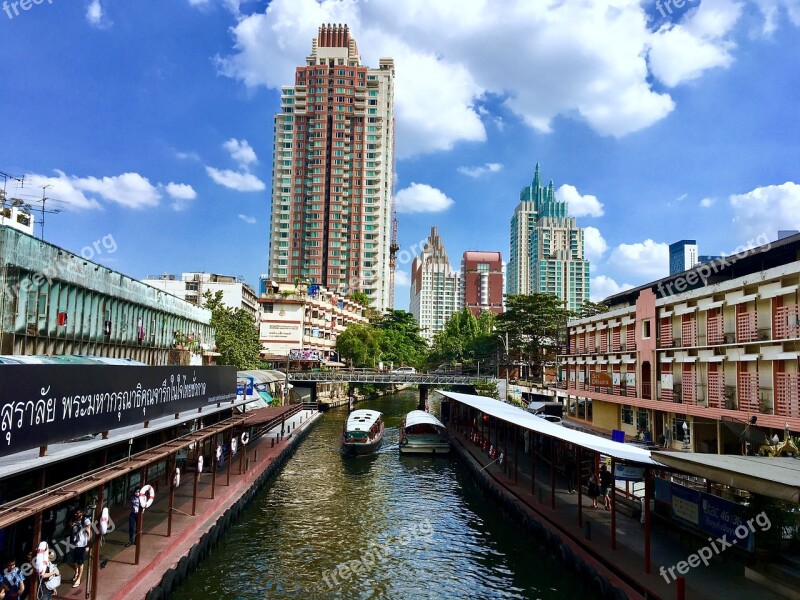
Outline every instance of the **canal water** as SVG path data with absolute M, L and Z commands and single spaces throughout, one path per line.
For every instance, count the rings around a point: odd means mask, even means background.
M 383 411 L 386 425 L 383 443 L 377 454 L 361 457 L 341 457 L 338 442 L 347 413 L 345 408 L 328 411 L 273 480 L 258 495 L 214 551 L 173 597 L 181 600 L 224 599 L 325 599 L 490 598 L 557 599 L 584 597 L 586 592 L 571 578 L 558 572 L 550 558 L 539 554 L 538 547 L 491 504 L 454 457 L 415 457 L 398 455 L 398 432 L 404 415 L 417 406 L 417 390 L 412 389 L 356 406 Z M 431 410 L 439 414 L 435 400 Z

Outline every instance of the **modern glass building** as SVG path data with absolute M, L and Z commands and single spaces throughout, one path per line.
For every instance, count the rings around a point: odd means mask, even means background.
M 556 199 L 553 181 L 546 188 L 542 184 L 538 162 L 532 183 L 521 190 L 520 201 L 511 220 L 510 255 L 507 270 L 507 290 L 509 294 L 549 293 L 560 297 L 569 309 L 578 310 L 590 296 L 590 262 L 584 258 L 583 229 L 578 227 L 574 218 L 568 215 L 568 203 Z
M 383 310 L 391 305 L 390 255 L 394 161 L 394 64 L 392 58 L 381 58 L 377 69 L 362 65 L 356 44 L 346 25 L 322 25 L 304 66 L 297 67 L 294 85 L 282 87 L 282 110 L 274 118 L 274 145 L 268 277 L 278 282 L 301 282 L 322 285 L 337 293 L 365 292 L 376 309 Z

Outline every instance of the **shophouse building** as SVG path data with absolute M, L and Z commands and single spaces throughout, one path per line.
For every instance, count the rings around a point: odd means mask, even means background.
M 604 299 L 608 312 L 568 323 L 568 346 L 559 358 L 569 415 L 605 431 L 622 430 L 628 436 L 639 435 L 667 447 L 690 449 L 699 452 L 735 454 L 756 452 L 765 440 L 800 432 L 800 330 L 797 323 L 800 300 L 800 234 L 741 252 Z

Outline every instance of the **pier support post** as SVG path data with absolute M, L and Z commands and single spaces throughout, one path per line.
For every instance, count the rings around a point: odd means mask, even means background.
M 141 504 L 141 499 L 137 514 L 135 538 L 135 555 L 134 564 L 139 565 L 140 560 L 141 542 L 143 523 L 144 508 Z M 140 488 L 147 484 L 146 480 L 147 468 L 145 467 L 141 470 L 140 484 Z
M 226 466 L 227 473 L 226 476 L 226 486 L 230 486 L 230 478 L 232 466 L 233 455 L 232 448 L 233 435 L 233 431 L 232 429 L 229 430 L 228 459 Z
M 168 480 L 169 490 L 169 503 L 167 523 L 167 537 L 171 537 L 173 512 L 174 506 L 175 480 L 175 474 L 177 467 L 177 453 L 170 457 L 168 465 L 171 469 L 172 477 Z M 170 469 L 168 468 L 168 473 L 170 473 Z
M 617 549 L 616 536 L 616 485 L 614 476 L 615 468 L 615 460 L 612 456 L 611 461 L 611 467 L 612 483 L 610 491 L 611 497 L 610 501 L 611 505 L 611 541 L 612 549 Z
M 218 459 L 215 445 L 216 441 L 216 435 L 214 435 L 212 439 L 211 449 L 212 473 L 212 478 L 211 497 L 212 501 L 215 497 L 216 476 Z
M 551 507 L 554 511 L 556 508 L 556 492 L 555 494 L 556 486 L 556 441 L 554 437 L 551 437 L 551 503 Z
M 196 508 L 197 494 L 199 473 L 198 468 L 198 461 L 196 456 L 195 460 L 194 479 L 193 487 L 192 510 L 192 516 L 196 516 Z
M 244 457 L 246 453 L 246 447 L 243 443 L 240 452 L 239 465 L 239 469 L 238 474 L 240 475 L 242 474 Z M 237 437 L 241 440 L 241 433 L 237 433 Z
M 533 430 L 529 430 L 529 445 L 531 460 L 531 494 L 535 494 L 536 466 L 536 435 Z
M 91 570 L 89 578 L 88 576 L 90 591 L 90 600 L 96 600 L 97 596 L 98 578 L 99 576 L 100 544 L 102 536 L 99 533 L 99 520 L 103 510 L 104 485 L 98 487 L 98 497 L 95 514 L 93 515 L 98 534 L 94 536 L 92 544 L 91 565 Z
M 579 527 L 583 527 L 582 492 L 582 446 L 579 445 L 577 451 L 578 452 L 577 459 L 577 475 L 578 479 L 577 483 L 578 503 L 578 523 Z
M 517 484 L 518 482 L 518 438 L 519 432 L 517 426 L 513 426 L 514 442 L 513 441 L 514 457 L 514 483 Z
M 418 409 L 424 411 L 426 408 L 428 396 L 428 390 L 427 386 L 421 385 L 420 384 L 419 388 L 419 402 Z
M 645 478 L 644 517 L 644 524 L 645 528 L 644 537 L 645 571 L 647 574 L 651 574 L 651 523 L 650 498 L 652 491 L 652 472 L 650 467 L 645 467 Z

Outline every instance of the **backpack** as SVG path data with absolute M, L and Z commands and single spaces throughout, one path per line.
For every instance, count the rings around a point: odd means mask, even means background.
M 70 535 L 70 543 L 73 545 L 77 545 L 80 541 L 80 534 L 81 528 L 75 524 L 72 528 Z

